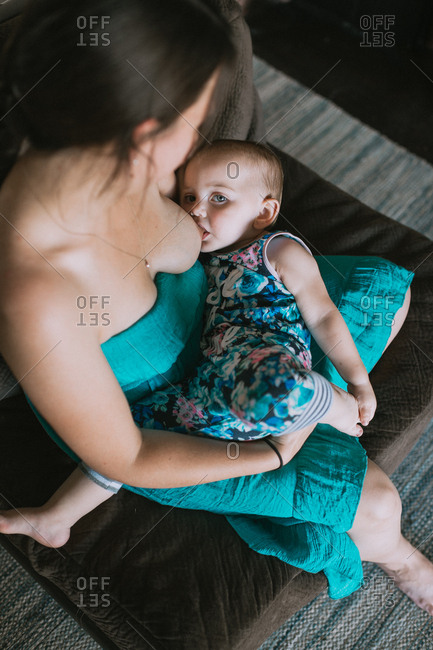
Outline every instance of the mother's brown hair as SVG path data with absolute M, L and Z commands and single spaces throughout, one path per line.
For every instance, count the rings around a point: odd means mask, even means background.
M 158 130 L 165 129 L 189 106 L 196 100 L 209 77 L 219 66 L 232 60 L 233 52 L 228 25 L 220 15 L 198 0 L 36 0 L 32 0 L 21 18 L 17 29 L 7 43 L 2 56 L 0 74 L 0 184 L 10 170 L 24 141 L 40 151 L 56 151 L 69 147 L 87 147 L 113 143 L 118 172 L 134 146 L 133 133 L 136 126 L 151 118 L 158 122 Z

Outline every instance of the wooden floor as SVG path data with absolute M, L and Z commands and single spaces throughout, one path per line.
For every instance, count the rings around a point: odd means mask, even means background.
M 379 46 L 371 47 L 361 46 L 362 40 L 359 35 L 313 17 L 293 3 L 280 3 L 269 0 L 251 0 L 245 15 L 252 33 L 254 52 L 272 65 L 333 102 L 349 113 L 424 159 L 433 164 L 433 51 L 426 48 L 408 49 L 396 42 L 392 47 Z

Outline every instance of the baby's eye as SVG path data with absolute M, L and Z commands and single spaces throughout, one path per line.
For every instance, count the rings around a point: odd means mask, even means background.
M 186 203 L 194 203 L 196 200 L 195 196 L 191 194 L 186 194 L 188 195 L 184 195 L 183 201 Z
M 212 197 L 212 201 L 216 202 L 217 203 L 224 203 L 228 200 L 227 199 L 224 195 L 220 194 L 214 194 Z

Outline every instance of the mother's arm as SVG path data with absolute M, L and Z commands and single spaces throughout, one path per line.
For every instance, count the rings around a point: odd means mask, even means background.
M 7 361 L 16 377 L 22 378 L 21 385 L 36 408 L 68 446 L 86 463 L 100 473 L 118 481 L 139 487 L 160 488 L 178 487 L 203 483 L 272 470 L 280 465 L 276 454 L 265 442 L 239 443 L 239 455 L 235 460 L 232 448 L 228 450 L 226 442 L 168 432 L 141 430 L 135 425 L 126 399 L 100 347 L 97 327 L 77 327 L 75 292 L 65 292 L 61 279 L 57 288 L 51 286 L 48 298 L 46 287 L 33 281 L 19 293 L 15 291 L 11 300 L 4 301 L 8 306 L 0 316 L 0 336 Z M 283 440 L 279 442 L 285 462 L 291 458 L 294 440 L 286 447 Z

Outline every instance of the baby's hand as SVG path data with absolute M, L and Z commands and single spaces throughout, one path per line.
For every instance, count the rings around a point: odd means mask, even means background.
M 374 416 L 376 410 L 377 402 L 373 389 L 369 380 L 361 384 L 354 384 L 348 383 L 347 388 L 348 392 L 352 394 L 356 399 L 358 403 L 359 413 L 359 420 L 363 426 L 367 426 Z

